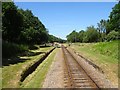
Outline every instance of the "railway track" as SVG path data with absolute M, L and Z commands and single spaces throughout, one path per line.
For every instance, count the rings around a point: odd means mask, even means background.
M 101 89 L 99 87 L 94 81 L 86 72 L 80 65 L 79 63 L 69 51 L 63 46 L 62 45 L 63 54 L 65 62 L 64 69 L 64 78 L 65 88 L 94 88 L 98 90 Z

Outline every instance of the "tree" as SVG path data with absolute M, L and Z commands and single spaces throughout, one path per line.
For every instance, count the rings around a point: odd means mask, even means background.
M 85 35 L 83 39 L 83 42 L 97 42 L 99 37 L 98 38 L 98 33 L 95 27 L 94 29 L 94 26 L 90 26 L 88 27 L 87 28 L 87 29 L 84 35 Z
M 85 31 L 81 30 L 79 33 L 79 42 L 83 42 L 83 38 L 84 38 Z
M 99 33 L 99 41 L 104 41 L 106 33 L 106 31 L 107 21 L 102 19 L 98 24 L 97 22 L 98 28 L 97 29 Z
M 111 12 L 109 17 L 110 19 L 108 21 L 107 28 L 107 32 L 106 30 L 107 34 L 112 31 L 114 30 L 115 31 L 120 31 L 120 2 L 119 0 L 118 4 L 117 4 L 112 8 L 112 12 Z
M 52 35 L 49 35 L 49 40 L 48 40 L 50 43 L 57 42 L 61 43 L 66 42 L 66 41 L 62 39 Z
M 29 43 L 35 44 L 36 43 L 37 44 L 44 43 L 48 42 L 48 32 L 44 25 L 42 23 L 38 18 L 39 17 L 35 17 L 31 11 L 32 10 L 25 10 L 19 9 L 19 12 L 22 14 L 24 22 L 23 27 L 24 31 L 21 32 L 21 36 L 20 37 L 21 41 L 26 42 L 27 41 Z M 24 36 L 24 40 L 23 38 Z
M 67 41 L 70 42 L 78 42 L 79 40 L 79 36 L 78 31 L 77 33 L 74 29 L 68 36 L 67 34 Z
M 12 42 L 16 42 L 18 40 L 20 33 L 22 29 L 23 21 L 22 15 L 17 11 L 17 7 L 15 6 L 13 2 L 3 2 L 2 5 L 2 30 L 3 40 L 6 40 Z
M 98 24 L 97 22 L 98 26 L 98 29 L 100 33 L 106 33 L 106 27 L 107 21 L 102 19 L 101 20 Z

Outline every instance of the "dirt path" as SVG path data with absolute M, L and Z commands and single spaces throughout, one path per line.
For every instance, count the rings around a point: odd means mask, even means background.
M 47 75 L 45 80 L 43 84 L 43 88 L 64 88 L 64 79 L 63 81 L 64 76 L 63 63 L 63 58 L 62 51 L 63 50 L 59 49 L 54 58 L 54 60 Z

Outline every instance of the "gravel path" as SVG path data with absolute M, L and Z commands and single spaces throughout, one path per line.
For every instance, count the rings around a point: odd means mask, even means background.
M 43 84 L 43 88 L 64 88 L 64 79 L 63 81 L 64 76 L 63 63 L 63 58 L 62 51 L 63 50 L 59 49 L 54 58 L 54 60 L 47 75 L 45 80 Z

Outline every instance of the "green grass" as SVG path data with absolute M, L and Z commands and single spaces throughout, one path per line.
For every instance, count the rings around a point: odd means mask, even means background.
M 2 89 L 2 68 L 0 68 L 0 90 Z
M 108 79 L 109 79 L 114 83 L 112 84 L 117 84 L 118 74 L 117 76 L 118 72 L 118 41 L 110 41 L 112 42 L 107 42 L 91 43 L 75 43 L 70 46 L 72 48 L 76 51 L 80 53 L 80 54 L 88 59 L 92 62 L 94 63 L 102 69 L 106 75 Z
M 100 62 L 114 63 L 118 63 L 118 41 L 113 41 L 111 42 L 107 42 L 93 43 L 76 43 L 71 46 L 73 48 L 79 52 L 83 53 L 84 54 L 89 54 L 91 56 L 92 55 L 94 57 L 101 56 L 97 58 L 101 59 Z
M 54 58 L 55 55 L 58 50 L 59 49 L 55 49 L 43 62 L 39 65 L 35 72 L 28 76 L 26 80 L 23 82 L 22 88 L 42 88 L 42 85 L 48 71 L 52 62 L 53 62 Z
M 2 83 L 2 87 L 5 88 L 19 88 L 20 86 L 20 81 L 21 75 L 26 69 L 32 65 L 42 57 L 45 53 L 44 53 L 42 54 L 41 54 L 33 56 L 23 56 L 19 58 L 23 59 L 27 59 L 23 62 L 18 63 L 14 64 L 10 64 L 9 66 L 3 66 L 2 71 L 2 77 L 3 75 Z M 44 48 L 40 48 L 37 50 L 29 50 L 32 52 L 47 52 L 53 48 L 54 47 L 48 47 Z
M 28 47 L 29 49 L 28 45 L 18 44 L 13 43 L 3 42 L 2 45 L 2 56 L 3 58 L 7 58 L 10 57 L 15 56 L 20 53 L 27 51 L 28 51 Z
M 96 49 L 94 51 L 103 55 L 116 59 L 118 59 L 118 41 L 113 41 L 111 42 L 103 42 L 95 44 L 92 48 Z M 112 61 L 113 61 L 113 60 L 112 59 Z

